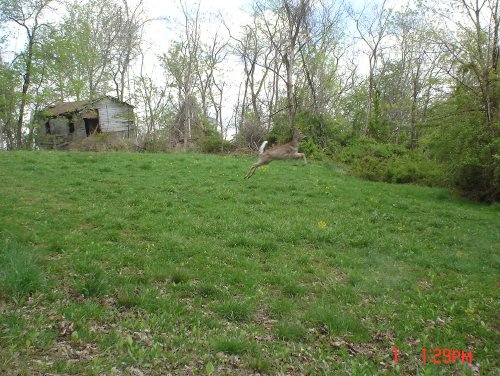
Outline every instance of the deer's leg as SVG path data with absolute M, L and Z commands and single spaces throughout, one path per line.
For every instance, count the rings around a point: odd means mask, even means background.
M 294 156 L 295 159 L 301 159 L 301 158 L 303 159 L 305 164 L 307 164 L 307 160 L 304 153 L 296 153 Z
M 256 167 L 254 163 L 244 178 L 245 179 L 247 179 L 251 177 L 254 173 L 257 167 Z
M 251 177 L 254 173 L 257 168 L 263 165 L 265 165 L 269 163 L 268 161 L 263 161 L 259 160 L 258 162 L 254 163 L 247 174 L 244 178 L 247 179 Z

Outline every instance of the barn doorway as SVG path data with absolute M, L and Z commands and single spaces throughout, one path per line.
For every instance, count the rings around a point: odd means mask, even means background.
M 98 119 L 96 118 L 86 118 L 84 119 L 86 134 L 88 136 L 92 134 L 99 133 L 101 132 L 101 131 Z

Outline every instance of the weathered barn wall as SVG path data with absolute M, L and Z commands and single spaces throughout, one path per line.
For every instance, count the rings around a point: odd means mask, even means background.
M 55 149 L 67 148 L 70 143 L 84 139 L 92 133 L 96 132 L 101 132 L 106 134 L 108 138 L 119 140 L 135 137 L 134 116 L 133 107 L 124 102 L 121 102 L 111 97 L 104 97 L 91 101 L 69 102 L 58 104 L 45 110 L 39 118 L 40 122 L 39 135 L 39 143 L 41 147 L 47 147 Z
M 94 104 L 99 114 L 99 120 L 102 133 L 103 132 L 110 133 L 119 132 L 121 137 L 129 137 L 133 136 L 133 115 L 131 107 L 127 106 L 126 104 L 118 102 L 105 98 Z
M 68 136 L 70 132 L 69 129 L 69 120 L 66 118 L 55 118 L 49 120 L 50 134 L 55 135 L 64 136 Z

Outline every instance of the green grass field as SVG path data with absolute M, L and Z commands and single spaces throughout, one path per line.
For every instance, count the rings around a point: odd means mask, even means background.
M 500 275 L 500 206 L 487 206 L 455 200 L 446 190 L 365 182 L 340 173 L 330 162 L 275 162 L 258 170 L 250 181 L 242 179 L 255 158 L 210 156 L 191 154 L 109 154 L 49 152 L 0 152 L 0 374 L 163 375 L 167 374 L 238 375 L 250 374 L 403 375 L 491 375 L 500 373 Z M 394 348 L 398 348 L 398 363 L 394 364 Z

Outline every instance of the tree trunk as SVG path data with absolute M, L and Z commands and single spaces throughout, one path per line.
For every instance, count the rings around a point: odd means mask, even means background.
M 17 125 L 17 147 L 21 149 L 23 145 L 22 138 L 22 132 L 24 120 L 24 114 L 26 106 L 27 100 L 27 96 L 29 88 L 31 81 L 31 74 L 33 53 L 33 49 L 35 38 L 35 34 L 36 30 L 35 28 L 29 36 L 28 51 L 27 56 L 26 65 L 21 96 L 21 100 Z

